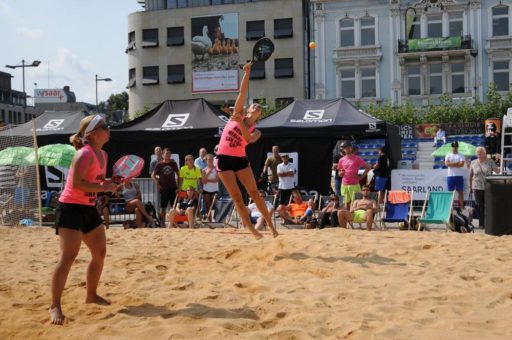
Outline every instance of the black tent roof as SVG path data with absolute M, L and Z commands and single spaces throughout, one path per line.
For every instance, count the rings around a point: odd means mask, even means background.
M 198 99 L 184 100 L 166 100 L 147 113 L 131 121 L 113 128 L 113 131 L 119 130 L 124 132 L 133 131 L 171 131 L 188 130 L 217 129 L 225 125 L 228 119 L 226 115 L 221 110 L 202 98 Z
M 339 137 L 345 135 L 355 136 L 360 135 L 368 136 L 375 135 L 382 135 L 386 133 L 386 123 L 372 116 L 357 108 L 350 102 L 342 98 L 337 99 L 317 100 L 299 100 L 295 101 L 280 111 L 262 120 L 258 124 L 258 128 L 267 133 L 273 133 L 280 134 L 285 127 L 287 135 L 293 132 L 298 136 L 311 135 L 320 135 L 323 137 Z
M 36 136 L 47 136 L 64 135 L 69 136 L 76 133 L 79 129 L 80 121 L 85 117 L 89 115 L 89 113 L 85 111 L 46 111 L 35 119 L 36 127 Z M 7 136 L 32 136 L 33 132 L 33 123 L 31 121 L 4 131 L 0 135 Z

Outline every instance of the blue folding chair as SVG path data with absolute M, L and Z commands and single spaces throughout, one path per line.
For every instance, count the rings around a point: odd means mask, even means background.
M 408 227 L 409 231 L 411 229 L 412 209 L 413 196 L 412 192 L 404 191 L 385 191 L 384 202 L 383 215 L 380 220 L 381 225 L 381 229 L 387 228 L 386 223 L 403 223 L 407 222 Z M 396 196 L 401 198 L 399 200 L 395 200 Z

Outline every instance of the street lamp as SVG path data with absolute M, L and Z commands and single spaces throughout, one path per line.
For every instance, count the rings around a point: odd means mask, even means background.
M 25 90 L 25 68 L 28 67 L 35 67 L 39 66 L 41 62 L 39 60 L 35 60 L 30 64 L 25 64 L 25 60 L 23 58 L 21 65 L 6 65 L 7 68 L 15 69 L 20 67 L 22 68 L 22 72 L 23 92 L 23 99 L 24 101 L 23 105 L 24 109 L 26 106 L 26 98 L 27 98 Z
M 470 54 L 474 61 L 474 100 L 476 104 L 477 96 L 477 66 L 476 59 L 478 55 L 478 49 L 471 49 Z
M 98 81 L 106 81 L 108 82 L 113 80 L 110 78 L 99 78 L 97 74 L 95 75 L 95 79 L 96 99 L 96 112 L 98 109 Z

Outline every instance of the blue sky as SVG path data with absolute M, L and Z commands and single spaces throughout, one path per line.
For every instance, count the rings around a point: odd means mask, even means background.
M 33 96 L 34 83 L 37 83 L 37 88 L 61 88 L 68 84 L 76 94 L 77 100 L 94 104 L 95 100 L 95 75 L 112 78 L 113 82 L 98 82 L 98 101 L 105 101 L 111 94 L 123 92 L 128 82 L 128 58 L 124 51 L 127 45 L 127 22 L 129 14 L 142 9 L 136 0 L 0 0 L 0 30 L 2 34 L 2 50 L 0 54 L 0 71 L 12 73 L 12 89 L 22 91 L 22 68 L 10 69 L 4 66 L 21 64 L 23 58 L 27 64 L 37 59 L 42 61 L 38 68 L 25 68 L 25 83 L 27 95 Z

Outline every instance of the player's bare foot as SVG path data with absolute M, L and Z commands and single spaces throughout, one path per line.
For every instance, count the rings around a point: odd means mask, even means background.
M 275 228 L 276 227 L 272 227 L 271 229 L 273 237 L 275 238 L 279 236 L 279 234 Z
M 60 307 L 56 307 L 52 305 L 49 310 L 50 314 L 50 318 L 51 324 L 59 325 L 63 325 L 65 317 L 64 316 Z
M 263 236 L 261 233 L 256 230 L 253 230 L 252 232 L 256 239 L 256 240 L 260 240 Z
M 85 302 L 88 303 L 93 303 L 101 305 L 111 305 L 111 302 L 108 300 L 98 295 L 94 295 L 96 296 L 87 297 Z

